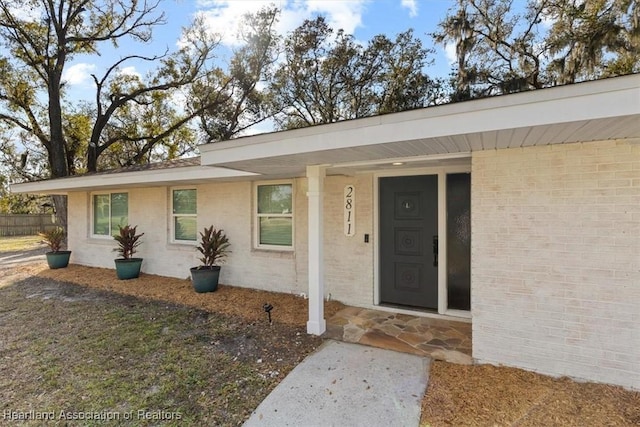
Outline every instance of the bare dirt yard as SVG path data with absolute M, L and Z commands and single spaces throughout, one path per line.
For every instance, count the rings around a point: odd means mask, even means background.
M 41 262 L 0 269 L 0 398 L 0 411 L 14 411 L 17 415 L 55 412 L 59 425 L 240 425 L 278 382 L 321 343 L 321 339 L 306 335 L 307 302 L 298 296 L 222 286 L 213 294 L 196 294 L 188 281 L 144 274 L 138 280 L 118 281 L 113 270 L 77 266 L 51 271 Z M 517 369 L 484 365 L 464 366 L 435 361 L 431 365 L 429 384 L 422 406 L 421 426 L 640 426 L 640 393 L 612 386 L 557 379 Z M 119 415 L 119 419 L 108 422 L 84 420 L 60 420 L 60 415 Z M 333 300 L 326 305 L 327 317 L 344 307 Z M 273 306 L 273 323 L 269 324 L 263 306 L 266 302 Z M 42 421 L 32 420 L 20 425 L 41 425 Z

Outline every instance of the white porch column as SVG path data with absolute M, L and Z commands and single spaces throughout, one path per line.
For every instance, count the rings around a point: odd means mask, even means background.
M 308 184 L 308 255 L 309 319 L 307 323 L 307 330 L 308 334 L 321 335 L 326 329 L 326 322 L 324 318 L 324 268 L 323 245 L 323 188 L 326 166 L 307 166 L 306 173 Z

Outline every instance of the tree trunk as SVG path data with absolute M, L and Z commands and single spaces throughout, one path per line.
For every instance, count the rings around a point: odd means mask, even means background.
M 87 172 L 97 172 L 97 164 L 98 152 L 96 144 L 92 140 L 87 147 Z
M 69 172 L 66 151 L 66 143 L 63 130 L 61 95 L 60 87 L 62 72 L 62 64 L 64 64 L 64 57 L 61 57 L 53 70 L 49 73 L 48 90 L 49 99 L 48 105 L 50 132 L 50 137 L 49 158 L 52 178 L 58 178 L 68 176 Z M 67 231 L 67 197 L 63 195 L 54 195 L 53 198 L 55 209 L 57 223 Z
M 55 72 L 50 75 L 49 90 L 49 113 L 50 135 L 50 141 L 49 156 L 52 178 L 60 178 L 68 175 L 65 141 L 64 137 L 62 121 L 62 111 L 60 99 L 60 90 L 59 86 L 60 78 Z
M 89 143 L 87 149 L 87 172 L 97 172 L 97 162 L 101 152 L 105 149 L 100 147 L 100 136 L 102 132 L 106 125 L 107 121 L 105 116 L 99 113 L 95 123 L 93 127 L 92 132 Z
M 54 204 L 55 213 L 56 219 L 56 223 L 66 231 L 67 231 L 67 195 L 53 195 L 52 197 Z

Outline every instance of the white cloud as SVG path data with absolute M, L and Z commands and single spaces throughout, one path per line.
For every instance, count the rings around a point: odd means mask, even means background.
M 135 66 L 129 66 L 123 68 L 119 70 L 119 75 L 124 75 L 135 76 L 141 79 L 142 79 L 142 75 L 136 70 Z
M 204 19 L 207 26 L 212 33 L 220 34 L 222 43 L 231 46 L 237 46 L 241 41 L 237 37 L 239 26 L 243 16 L 247 13 L 258 10 L 262 7 L 267 6 L 269 3 L 262 1 L 242 1 L 220 0 L 212 0 L 207 2 L 200 2 L 202 9 L 198 12 Z
M 306 12 L 308 12 L 310 17 L 312 13 L 318 13 L 326 16 L 329 26 L 336 30 L 343 29 L 346 33 L 351 34 L 359 27 L 362 26 L 362 16 L 366 2 L 363 0 L 341 1 L 313 0 L 309 0 L 305 2 L 306 4 Z
M 447 43 L 444 48 L 444 52 L 446 57 L 449 64 L 453 64 L 457 62 L 457 59 L 456 48 L 455 44 L 449 43 Z
M 90 76 L 92 72 L 96 70 L 96 65 L 87 63 L 77 63 L 67 68 L 63 73 L 62 79 L 69 85 L 87 85 L 90 81 L 91 77 Z
M 545 14 L 544 13 L 541 17 L 541 21 L 540 22 L 544 30 L 548 30 L 549 29 L 555 24 L 556 20 L 556 18 L 552 16 Z
M 401 7 L 409 9 L 409 16 L 412 18 L 417 16 L 418 14 L 418 8 L 417 1 L 415 0 L 401 0 Z
M 22 5 L 22 8 L 15 5 L 8 5 L 9 12 L 16 18 L 25 21 L 36 22 L 45 15 L 45 7 L 38 5 L 33 5 L 33 2 L 30 6 Z
M 182 90 L 175 90 L 170 92 L 170 97 L 168 103 L 174 107 L 179 113 L 184 113 L 188 102 L 188 95 Z
M 209 0 L 199 2 L 200 12 L 211 31 L 220 34 L 222 43 L 229 46 L 236 46 L 242 43 L 237 37 L 238 31 L 243 15 L 257 11 L 264 7 L 274 5 L 280 9 L 281 13 L 276 29 L 278 33 L 284 35 L 302 24 L 303 20 L 313 18 L 317 13 L 325 16 L 328 24 L 335 30 L 342 29 L 347 33 L 352 34 L 357 28 L 362 26 L 362 15 L 366 4 L 369 0 L 332 1 L 322 0 L 281 0 L 277 1 L 251 0 L 244 1 L 230 0 Z

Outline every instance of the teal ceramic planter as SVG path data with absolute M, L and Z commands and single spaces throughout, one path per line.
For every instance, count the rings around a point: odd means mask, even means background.
M 117 277 L 121 280 L 127 280 L 139 277 L 141 266 L 143 259 L 141 258 L 132 258 L 128 259 L 116 259 L 115 261 Z
M 48 252 L 45 254 L 49 268 L 52 269 L 64 268 L 68 266 L 71 253 L 71 251 L 58 251 L 56 252 Z
M 218 286 L 220 270 L 221 266 L 213 266 L 209 267 L 195 267 L 190 269 L 192 278 L 192 284 L 195 291 L 199 293 L 212 292 L 216 291 Z

